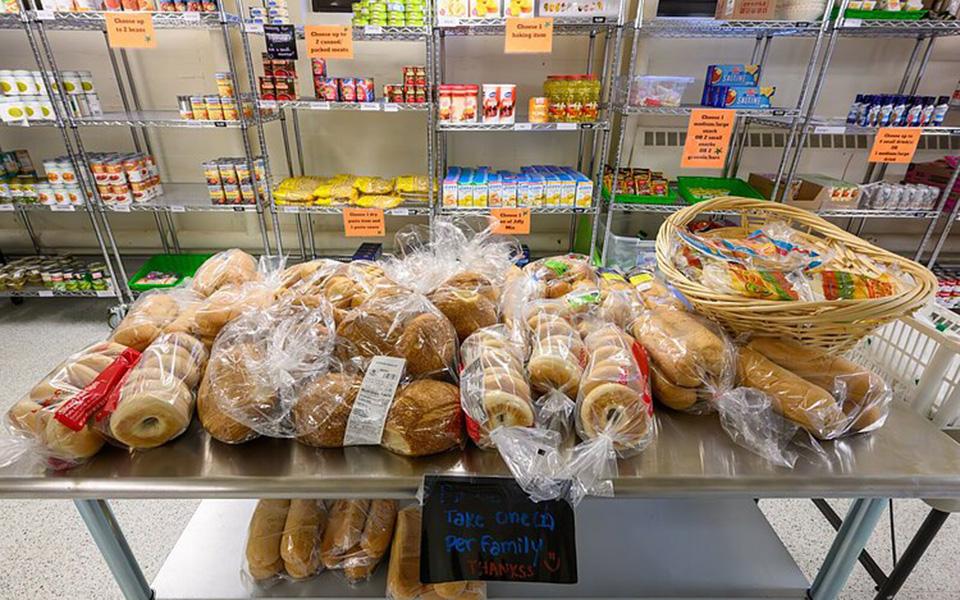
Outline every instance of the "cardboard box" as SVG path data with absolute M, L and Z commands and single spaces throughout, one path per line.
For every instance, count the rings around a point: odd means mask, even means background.
M 789 191 L 786 195 L 786 199 L 782 200 L 786 191 L 784 184 L 778 189 L 777 201 L 781 201 L 785 204 L 813 211 L 818 210 L 822 202 L 822 198 L 811 197 L 805 196 L 800 194 L 801 180 L 795 179 L 790 187 Z M 748 180 L 749 185 L 770 201 L 773 191 L 775 174 L 764 174 L 750 173 Z
M 787 191 L 782 186 L 778 192 L 778 200 L 782 199 L 786 191 L 786 198 L 782 200 L 785 204 L 812 211 L 835 209 L 853 209 L 859 207 L 860 197 L 860 189 L 858 185 L 846 182 L 823 175 L 799 175 Z M 751 173 L 747 182 L 765 197 L 771 200 L 774 174 L 761 174 Z
M 908 183 L 931 185 L 941 190 L 945 189 L 955 168 L 946 159 L 940 159 L 935 161 L 923 163 L 912 163 L 908 168 L 904 181 Z M 957 201 L 960 201 L 960 179 L 958 179 L 950 193 L 944 206 L 945 211 L 951 210 Z
M 722 20 L 769 20 L 774 18 L 776 9 L 776 0 L 718 0 L 715 18 Z

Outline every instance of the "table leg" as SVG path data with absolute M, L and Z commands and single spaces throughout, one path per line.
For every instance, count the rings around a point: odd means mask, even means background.
M 109 506 L 105 500 L 73 500 L 78 510 L 121 590 L 126 600 L 152 600 L 153 594 Z
M 835 600 L 842 590 L 860 555 L 886 507 L 887 499 L 880 498 L 856 499 L 850 508 L 812 585 L 808 595 L 813 600 Z

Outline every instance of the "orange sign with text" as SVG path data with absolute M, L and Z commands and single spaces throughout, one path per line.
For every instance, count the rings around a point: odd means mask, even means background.
M 554 27 L 553 18 L 548 17 L 540 18 L 506 18 L 506 30 L 504 42 L 504 53 L 551 53 Z
M 493 225 L 493 233 L 503 235 L 528 235 L 530 232 L 530 225 L 531 213 L 529 208 L 493 208 L 490 213 L 495 221 Z
M 108 45 L 112 48 L 124 49 L 149 48 L 155 48 L 157 45 L 152 17 L 151 13 L 141 12 L 105 12 Z
M 384 211 L 380 209 L 352 208 L 343 208 L 343 218 L 344 232 L 346 237 L 383 237 L 385 234 L 385 226 Z
M 339 59 L 354 59 L 352 27 L 348 25 L 305 25 L 304 36 L 306 41 L 307 53 L 310 58 Z
M 868 161 L 872 163 L 892 163 L 909 164 L 912 160 L 922 132 L 922 128 L 912 127 L 886 127 L 878 129 Z
M 691 113 L 688 124 L 686 139 L 683 151 L 681 163 L 681 168 L 723 168 L 729 147 L 733 127 L 735 119 L 735 111 L 723 109 L 694 109 Z

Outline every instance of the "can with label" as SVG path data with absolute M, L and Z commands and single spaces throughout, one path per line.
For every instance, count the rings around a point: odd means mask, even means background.
M 328 77 L 319 78 L 319 85 L 317 88 L 317 97 L 321 100 L 332 102 L 339 101 L 341 98 L 339 90 L 339 82 L 336 78 Z
M 311 67 L 313 76 L 316 78 L 317 76 L 322 77 L 327 77 L 327 66 L 325 58 L 311 58 Z
M 340 101 L 345 102 L 357 102 L 356 89 L 356 79 L 351 77 L 338 78 Z
M 375 83 L 373 78 L 356 78 L 356 94 L 357 102 L 375 102 Z
M 274 77 L 275 93 L 275 99 L 278 101 L 291 101 L 296 100 L 296 79 L 293 77 Z

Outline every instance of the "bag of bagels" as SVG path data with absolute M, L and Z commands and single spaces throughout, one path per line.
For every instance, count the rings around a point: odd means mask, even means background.
M 328 372 L 334 348 L 334 333 L 333 308 L 324 297 L 304 295 L 286 299 L 260 311 L 249 312 L 228 323 L 216 338 L 198 395 L 197 408 L 202 425 L 214 438 L 226 443 L 241 443 L 258 436 L 288 438 L 296 435 L 292 413 L 303 389 Z
M 542 298 L 553 299 L 561 298 L 576 290 L 597 290 L 599 284 L 597 275 L 587 256 L 576 254 L 569 254 L 539 259 L 528 264 L 522 269 L 538 283 L 538 297 Z
M 163 333 L 144 350 L 138 362 L 128 371 L 119 385 L 94 417 L 98 430 L 110 439 L 131 449 L 147 449 L 159 446 L 181 435 L 191 423 L 194 411 L 197 386 L 206 368 L 208 353 L 201 341 L 186 333 Z
M 321 543 L 329 521 L 325 501 L 317 499 L 271 499 L 258 502 L 249 523 L 241 578 L 247 587 L 253 589 L 263 589 L 285 580 L 297 582 L 304 581 L 316 576 L 325 569 L 321 556 Z
M 141 355 L 138 351 L 114 342 L 106 341 L 93 344 L 72 355 L 55 368 L 9 409 L 6 415 L 6 425 L 11 435 L 0 442 L 0 465 L 6 465 L 26 459 L 33 459 L 32 463 L 22 465 L 30 471 L 38 466 L 55 469 L 70 468 L 97 454 L 105 443 L 105 438 L 94 426 L 92 417 L 104 405 L 109 395 Z

